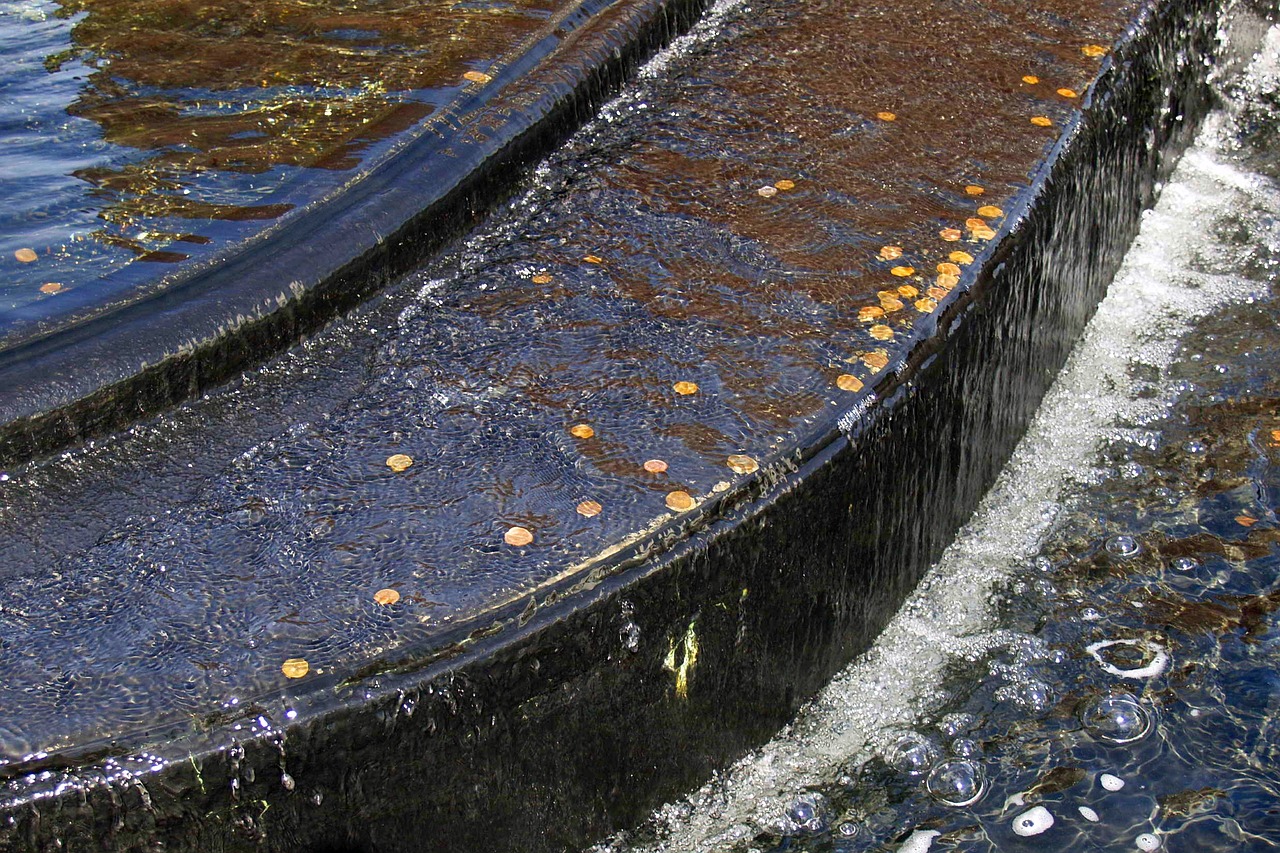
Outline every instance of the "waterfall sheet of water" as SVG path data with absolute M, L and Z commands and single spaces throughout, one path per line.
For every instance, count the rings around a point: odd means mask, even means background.
M 596 851 L 1055 849 L 1274 849 L 1280 800 L 1273 711 L 1280 703 L 1274 671 L 1277 663 L 1275 523 L 1267 475 L 1279 452 L 1274 362 L 1280 309 L 1270 288 L 1280 261 L 1280 155 L 1274 143 L 1280 87 L 1280 29 L 1274 29 L 1242 78 L 1218 83 L 1225 96 L 1149 213 L 1119 275 L 1007 468 L 973 517 L 875 644 L 840 675 L 779 736 L 694 793 L 659 810 L 647 825 L 592 848 Z

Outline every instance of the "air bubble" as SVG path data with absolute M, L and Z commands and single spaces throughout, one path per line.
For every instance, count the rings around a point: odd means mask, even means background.
M 825 797 L 816 793 L 806 793 L 798 796 L 787 806 L 784 816 L 783 825 L 786 832 L 793 834 L 798 833 L 815 834 L 824 832 L 829 828 L 828 809 Z
M 1107 552 L 1116 557 L 1127 559 L 1138 555 L 1141 549 L 1139 542 L 1133 537 L 1126 534 L 1118 534 L 1107 539 L 1105 545 Z
M 837 826 L 836 830 L 839 835 L 845 838 L 852 838 L 857 836 L 861 833 L 861 828 L 858 824 L 848 821 L 844 821 Z
M 999 701 L 1008 702 L 1023 710 L 1037 714 L 1046 712 L 1052 707 L 1054 699 L 1054 693 L 1051 687 L 1043 681 L 1036 679 L 1027 680 L 1005 685 L 995 691 L 994 698 Z
M 1088 732 L 1096 738 L 1114 744 L 1127 744 L 1144 738 L 1154 729 L 1152 714 L 1132 696 L 1126 694 L 1098 698 L 1085 706 L 1080 715 L 1080 720 Z
M 1018 836 L 1027 837 L 1039 835 L 1043 833 L 1054 825 L 1054 817 L 1044 806 L 1036 806 L 1031 809 L 1015 817 L 1012 823 L 1012 829 Z
M 286 772 L 281 774 L 280 780 L 283 788 L 287 791 L 292 791 L 296 788 L 296 783 L 292 776 Z
M 926 784 L 926 790 L 937 800 L 945 805 L 960 807 L 969 805 L 978 801 L 986 793 L 986 779 L 985 772 L 980 764 L 961 758 L 944 761 L 937 765 L 930 771 Z
M 939 750 L 936 744 L 930 739 L 915 734 L 902 737 L 889 749 L 886 757 L 889 764 L 898 771 L 913 776 L 923 775 L 935 763 L 939 756 Z
M 1200 563 L 1196 559 L 1189 557 L 1180 557 L 1172 561 L 1170 567 L 1175 570 L 1181 572 L 1189 572 L 1199 567 Z
M 981 749 L 979 745 L 975 740 L 968 738 L 956 738 L 950 745 L 951 752 L 956 755 L 965 758 L 972 758 L 981 754 Z

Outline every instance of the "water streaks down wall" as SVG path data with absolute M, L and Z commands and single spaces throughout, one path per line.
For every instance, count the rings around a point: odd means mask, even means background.
M 565 849 L 629 823 L 766 737 L 875 634 L 989 485 L 1102 293 L 1159 181 L 1208 102 L 1203 81 L 1222 11 L 1212 3 L 966 10 L 918 1 L 905 8 L 813 3 L 732 9 L 698 52 L 671 58 L 556 156 L 528 192 L 471 242 L 392 287 L 390 323 L 376 308 L 321 335 L 371 337 L 352 385 L 327 396 L 326 408 L 217 463 L 194 462 L 217 476 L 180 486 L 164 511 L 140 495 L 97 515 L 40 502 L 52 465 L 103 471 L 105 445 L 14 471 L 6 520 L 8 570 L 3 635 L 14 653 L 3 689 L 11 841 L 35 846 L 52 837 L 180 847 Z M 146 448 L 176 442 L 220 410 L 217 399 L 174 412 L 158 429 L 112 440 L 119 456 L 147 464 Z M 854 46 L 854 75 L 831 74 Z M 323 353 L 300 354 L 298 383 Z

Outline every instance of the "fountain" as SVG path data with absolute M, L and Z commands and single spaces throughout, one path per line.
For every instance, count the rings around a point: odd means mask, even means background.
M 199 263 L 136 285 L 140 296 L 16 332 L 0 357 L 7 473 L 3 592 L 5 793 L 0 835 L 11 846 L 417 850 L 426 847 L 549 850 L 577 847 L 627 825 L 767 738 L 878 632 L 990 485 L 1111 279 L 1139 221 L 1209 103 L 1206 68 L 1235 60 L 1216 41 L 1223 10 L 1213 3 L 992 5 L 979 10 L 923 0 L 908 5 L 722 4 L 508 198 L 521 166 L 552 147 L 653 47 L 687 25 L 695 9 L 625 3 L 575 7 L 522 57 L 461 87 L 511 124 L 455 123 L 456 137 L 409 128 L 349 184 Z M 232 386 L 114 433 L 272 353 L 305 332 L 314 336 Z M 940 797 L 964 802 L 986 784 L 960 756 L 932 779 Z M 509 199 L 463 241 L 444 243 L 501 198 Z M 795 809 L 797 827 L 823 819 L 816 799 Z M 384 285 L 383 293 L 317 332 L 323 322 Z M 1236 9 L 1241 31 L 1258 19 Z

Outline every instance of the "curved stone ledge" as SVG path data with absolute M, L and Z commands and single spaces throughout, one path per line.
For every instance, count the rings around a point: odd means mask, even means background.
M 145 297 L 106 306 L 49 329 L 37 325 L 6 338 L 0 348 L 0 465 L 13 465 L 121 427 L 191 397 L 282 350 L 352 306 L 477 222 L 517 181 L 525 169 L 583 123 L 630 76 L 638 64 L 693 23 L 707 0 L 583 0 L 567 4 L 525 51 L 494 68 L 494 77 L 418 130 L 399 149 L 335 195 L 232 248 L 226 255 L 158 282 Z
M 1208 0 L 1148 2 L 1101 67 L 1087 101 L 1038 168 L 1019 219 L 904 345 L 856 407 L 815 424 L 802 443 L 739 484 L 649 533 L 433 635 L 427 644 L 398 649 L 355 673 L 333 673 L 236 709 L 10 764 L 1 809 L 0 841 L 14 849 L 101 847 L 182 850 L 565 850 L 642 820 L 655 805 L 690 787 L 767 737 L 872 639 L 989 487 L 1105 290 L 1160 182 L 1211 102 L 1203 59 L 1215 57 L 1221 4 Z

